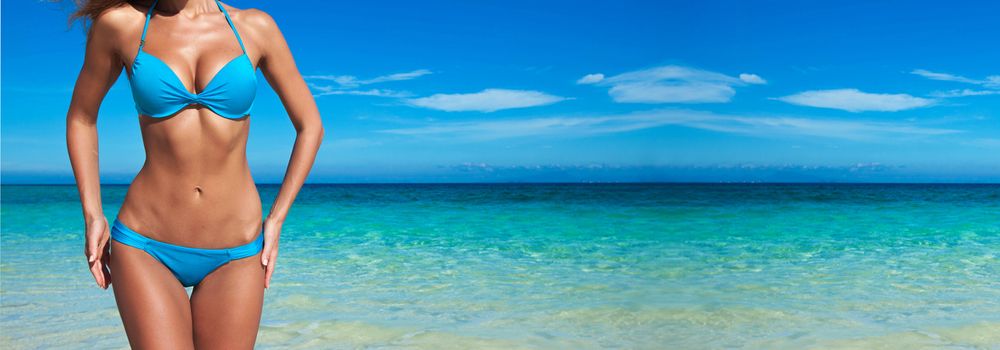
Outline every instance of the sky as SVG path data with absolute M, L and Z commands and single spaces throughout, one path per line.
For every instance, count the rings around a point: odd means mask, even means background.
M 267 1 L 233 0 L 226 3 L 239 8 L 255 7 L 269 13 L 280 27 L 321 111 L 326 135 L 308 182 L 589 182 L 644 181 L 777 182 L 1000 182 L 1000 48 L 995 43 L 1000 30 L 1000 3 L 992 1 L 776 1 Z M 3 183 L 74 183 L 65 143 L 65 115 L 84 51 L 85 35 L 79 24 L 67 28 L 68 3 L 3 1 L 0 38 L 0 178 Z M 127 80 L 123 74 L 103 102 L 98 119 L 101 175 L 103 183 L 128 183 L 145 161 L 139 125 Z M 252 116 L 247 155 L 257 183 L 280 183 L 296 134 L 277 95 L 258 71 L 260 85 Z

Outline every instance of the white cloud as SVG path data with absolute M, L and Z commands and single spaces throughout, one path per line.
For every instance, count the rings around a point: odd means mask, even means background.
M 486 89 L 481 92 L 461 94 L 436 94 L 426 97 L 407 99 L 406 102 L 414 106 L 447 111 L 470 111 L 491 112 L 505 109 L 520 108 L 546 105 L 565 100 L 568 98 L 546 94 L 540 91 L 497 89 Z
M 351 88 L 359 86 L 384 82 L 410 80 L 433 73 L 429 70 L 425 69 L 410 71 L 411 72 L 398 73 L 380 76 L 371 79 L 361 80 L 353 76 L 347 75 L 309 75 L 302 77 L 307 80 L 321 80 L 332 81 L 344 88 Z
M 604 79 L 604 75 L 599 73 L 595 74 L 588 74 L 576 81 L 577 84 L 591 84 L 596 83 Z
M 753 74 L 743 73 L 739 75 L 739 79 L 744 82 L 750 84 L 767 84 L 766 80 L 755 74 Z
M 347 75 L 307 75 L 302 78 L 311 81 L 331 81 L 337 85 L 322 85 L 311 82 L 307 83 L 314 91 L 318 91 L 312 96 L 339 95 L 348 95 L 371 96 L 401 98 L 413 96 L 407 92 L 401 92 L 385 89 L 378 89 L 360 90 L 355 88 L 365 85 L 395 81 L 409 80 L 433 73 L 425 68 L 408 72 L 385 75 L 363 80 Z
M 993 76 L 988 76 L 984 82 L 984 85 L 988 87 L 995 88 L 1000 88 L 1000 75 L 991 75 Z
M 527 90 L 487 89 L 476 93 L 458 94 L 436 94 L 426 97 L 412 98 L 413 94 L 409 92 L 386 89 L 359 89 L 360 86 L 395 81 L 409 80 L 433 73 L 425 68 L 408 72 L 385 75 L 363 80 L 353 76 L 323 75 L 312 75 L 304 77 L 313 91 L 313 96 L 340 95 L 371 96 L 403 99 L 408 105 L 446 111 L 473 111 L 490 112 L 506 109 L 546 105 L 569 99 L 564 97 L 556 96 L 537 91 Z M 330 85 L 319 84 L 315 81 L 329 81 L 336 84 Z
M 325 86 L 312 83 L 306 83 L 312 88 L 317 91 L 313 96 L 338 95 L 346 95 L 369 96 L 403 98 L 412 96 L 413 95 L 407 92 L 402 92 L 386 89 L 353 90 L 346 90 L 331 86 Z
M 744 80 L 719 73 L 680 66 L 668 65 L 624 73 L 603 79 L 597 80 L 598 74 L 590 74 L 580 79 L 577 83 L 586 83 L 602 86 L 610 86 L 609 93 L 615 102 L 628 103 L 647 103 L 651 104 L 668 103 L 715 103 L 728 102 L 736 92 L 732 87 L 747 84 Z M 744 75 L 755 77 L 763 81 L 759 76 L 748 74 Z
M 906 94 L 886 94 L 862 92 L 856 89 L 835 89 L 831 90 L 819 90 L 807 91 L 774 99 L 793 104 L 813 107 L 837 109 L 853 112 L 872 111 L 897 111 L 928 106 L 934 104 L 936 100 L 917 97 Z
M 356 84 L 357 78 L 353 76 L 319 75 L 307 75 L 302 77 L 306 80 L 321 80 L 332 81 L 336 83 L 341 86 L 355 87 L 359 84 Z
M 960 76 L 945 73 L 933 72 L 922 69 L 917 69 L 910 72 L 913 74 L 919 75 L 931 80 L 950 81 L 969 83 L 977 84 L 980 82 L 975 80 Z
M 336 95 L 374 96 L 379 97 L 404 98 L 413 95 L 408 92 L 401 92 L 385 89 L 371 89 L 367 90 L 338 90 L 322 92 L 313 95 L 315 96 Z
M 763 137 L 786 136 L 811 136 L 868 141 L 895 140 L 903 136 L 932 136 L 963 132 L 958 130 L 917 126 L 911 123 L 782 117 L 748 117 L 687 110 L 659 109 L 625 114 L 598 116 L 563 116 L 520 119 L 455 122 L 441 122 L 415 127 L 379 130 L 384 133 L 447 139 L 452 140 L 483 141 L 519 137 L 552 135 L 571 136 L 577 137 L 591 135 L 623 132 L 669 125 L 675 125 L 714 131 Z
M 401 73 L 397 73 L 384 76 L 377 77 L 363 82 L 364 84 L 379 83 L 379 82 L 409 80 L 433 73 L 426 69 L 420 69 L 414 71 Z
M 978 85 L 993 89 L 1000 89 L 1000 75 L 992 75 L 987 77 L 983 80 L 979 80 L 951 74 L 947 73 L 934 72 L 922 69 L 915 69 L 911 73 L 933 80 L 958 82 Z
M 1000 90 L 985 90 L 957 89 L 946 91 L 937 91 L 930 94 L 935 97 L 943 98 L 960 97 L 970 96 L 993 95 L 1000 95 Z
M 735 93 L 734 89 L 725 84 L 705 83 L 688 83 L 673 85 L 658 83 L 630 83 L 613 86 L 608 92 L 616 102 L 635 103 L 715 103 L 728 102 Z

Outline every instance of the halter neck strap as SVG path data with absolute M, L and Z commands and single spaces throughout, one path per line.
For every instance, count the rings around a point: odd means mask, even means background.
M 218 7 L 224 15 L 240 46 L 244 54 L 246 54 L 246 50 L 243 42 L 227 10 L 223 6 L 219 0 L 215 0 Z M 139 50 L 143 48 L 151 17 L 158 1 L 159 0 L 153 0 L 152 4 L 147 12 L 143 29 L 140 40 Z
M 227 10 L 223 6 L 219 0 L 215 0 L 219 8 L 223 13 L 228 23 L 236 37 L 245 55 L 246 50 L 243 42 L 235 26 L 232 21 L 230 16 Z
M 150 19 L 154 9 L 155 9 L 158 0 L 154 0 L 152 4 L 147 12 L 143 29 L 140 40 L 140 44 L 139 46 L 140 50 L 144 45 L 145 39 L 147 32 L 149 24 Z

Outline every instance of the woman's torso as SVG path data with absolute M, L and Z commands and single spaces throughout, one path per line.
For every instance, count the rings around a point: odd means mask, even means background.
M 246 154 L 250 117 L 227 119 L 200 105 L 191 105 L 168 117 L 159 119 L 140 114 L 139 119 L 146 159 L 144 164 L 129 187 L 118 217 L 126 226 L 153 239 L 180 245 L 203 248 L 222 248 L 235 246 L 252 241 L 261 230 L 262 204 L 249 168 Z M 185 85 L 203 89 L 223 64 L 242 52 L 222 13 L 207 13 L 193 19 L 154 15 L 150 22 L 143 50 L 161 59 L 173 69 Z M 141 22 L 132 42 L 122 44 L 127 66 L 135 57 L 130 48 L 138 50 Z M 128 40 L 134 35 L 123 35 L 123 40 Z M 145 23 L 145 11 L 141 16 Z

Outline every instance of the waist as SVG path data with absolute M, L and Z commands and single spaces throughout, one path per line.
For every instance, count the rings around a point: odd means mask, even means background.
M 214 169 L 210 171 L 171 171 L 164 167 L 157 167 L 147 164 L 136 176 L 129 187 L 118 216 L 125 224 L 153 239 L 185 245 L 200 247 L 225 247 L 252 239 L 260 229 L 262 218 L 262 204 L 254 182 L 248 168 L 244 167 Z

